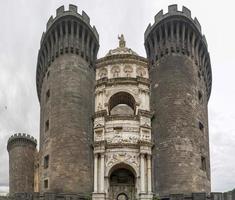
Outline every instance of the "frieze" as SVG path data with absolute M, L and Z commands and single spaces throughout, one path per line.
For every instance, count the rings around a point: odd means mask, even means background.
M 139 137 L 136 135 L 130 135 L 122 134 L 116 133 L 118 134 L 111 135 L 106 137 L 107 143 L 112 143 L 110 144 L 116 143 L 123 144 L 127 143 L 136 144 L 138 143 Z
M 139 127 L 129 127 L 121 126 L 124 124 L 115 124 L 115 127 L 106 127 L 106 132 L 113 132 L 116 126 L 117 127 L 122 127 L 122 132 L 139 132 Z
M 117 163 L 124 162 L 128 163 L 133 166 L 137 167 L 139 166 L 138 157 L 136 154 L 133 154 L 125 152 L 120 152 L 118 153 L 114 153 L 110 155 L 107 156 L 106 165 L 106 167 L 111 167 Z

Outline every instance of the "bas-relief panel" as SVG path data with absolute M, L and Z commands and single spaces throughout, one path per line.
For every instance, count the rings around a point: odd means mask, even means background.
M 140 126 L 149 127 L 151 127 L 151 119 L 147 117 L 141 117 L 140 120 Z
M 96 80 L 98 80 L 105 77 L 109 78 L 126 77 L 137 77 L 137 76 L 141 77 L 148 78 L 148 72 L 147 68 L 133 64 L 127 64 L 129 65 L 123 64 L 118 65 L 114 64 L 116 65 L 111 65 L 98 69 L 96 73 Z
M 104 125 L 104 117 L 98 117 L 100 118 L 95 118 L 94 121 L 94 128 L 103 127 Z
M 132 166 L 136 173 L 137 174 L 138 174 L 139 164 L 139 154 L 134 152 L 111 152 L 107 154 L 106 159 L 105 165 L 107 169 L 106 173 L 107 171 L 107 174 L 109 170 L 114 166 L 120 163 L 125 163 L 131 166 Z
M 140 140 L 148 142 L 151 142 L 151 131 L 150 130 L 142 129 L 141 132 Z
M 114 144 L 123 144 L 128 143 L 133 144 L 137 144 L 137 143 L 139 139 L 139 135 L 135 134 L 132 134 L 128 133 L 130 134 L 120 133 L 114 133 L 112 134 L 107 134 L 105 138 L 106 138 L 107 142 L 107 143 Z

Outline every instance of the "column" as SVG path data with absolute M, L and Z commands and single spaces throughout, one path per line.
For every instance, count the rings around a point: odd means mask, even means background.
M 104 154 L 101 154 L 101 167 L 100 171 L 101 169 L 100 174 L 100 192 L 103 193 L 104 193 Z
M 148 155 L 147 158 L 147 170 L 148 184 L 148 193 L 152 193 L 152 189 L 151 178 L 151 155 Z
M 145 165 L 144 167 L 145 164 L 144 159 L 145 155 L 143 154 L 141 154 L 140 157 L 140 171 L 141 169 L 140 173 L 141 185 L 141 193 L 145 193 Z
M 98 155 L 96 152 L 94 162 L 94 192 L 97 193 L 97 189 L 98 183 L 97 185 L 98 176 L 97 172 L 98 166 Z

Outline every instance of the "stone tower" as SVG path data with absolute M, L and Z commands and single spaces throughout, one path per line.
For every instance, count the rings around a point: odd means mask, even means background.
M 92 117 L 94 113 L 94 100 L 95 70 L 94 66 L 99 46 L 98 39 L 98 34 L 95 28 L 90 25 L 90 20 L 87 14 L 83 10 L 82 15 L 77 13 L 77 7 L 73 5 L 69 5 L 69 10 L 65 11 L 63 6 L 57 9 L 55 18 L 51 17 L 47 23 L 46 32 L 42 35 L 37 65 L 36 80 L 38 96 L 40 103 L 40 138 L 39 175 L 40 179 L 39 192 L 74 193 L 81 193 L 87 195 L 92 192 L 93 180 L 93 174 L 92 139 L 93 135 L 92 130 Z
M 177 10 L 177 5 L 172 5 L 168 7 L 168 13 L 164 14 L 162 10 L 155 16 L 155 21 L 153 25 L 149 25 L 145 33 L 145 45 L 149 66 L 149 70 L 151 86 L 151 108 L 154 113 L 152 121 L 152 131 L 155 146 L 153 150 L 154 182 L 154 191 L 162 196 L 169 194 L 182 193 L 186 194 L 194 192 L 210 192 L 210 165 L 209 150 L 208 127 L 208 115 L 207 104 L 210 96 L 212 79 L 210 60 L 205 37 L 201 34 L 201 27 L 197 19 L 192 19 L 190 10 L 184 7 L 181 12 Z
M 17 193 L 33 193 L 34 191 L 34 159 L 35 155 L 37 152 L 36 148 L 37 142 L 33 137 L 25 134 L 22 134 L 18 133 L 20 134 L 15 134 L 9 138 L 7 146 L 7 149 L 9 153 L 9 186 L 10 190 L 9 192 L 11 196 L 12 196 Z
M 121 35 L 119 45 L 116 49 L 110 50 L 106 56 L 96 61 L 96 78 L 95 101 L 94 132 L 94 185 L 93 200 L 117 199 L 116 200 L 152 199 L 151 158 L 152 153 L 151 130 L 151 120 L 149 98 L 149 81 L 147 63 L 146 59 L 138 55 L 133 51 L 125 46 L 125 41 L 123 35 Z

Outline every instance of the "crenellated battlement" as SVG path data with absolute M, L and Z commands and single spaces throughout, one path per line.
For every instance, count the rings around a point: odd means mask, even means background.
M 182 11 L 178 11 L 177 5 L 170 5 L 168 8 L 168 13 L 164 14 L 162 9 L 155 17 L 155 21 L 153 25 L 149 24 L 145 32 L 145 46 L 150 65 L 154 67 L 156 62 L 160 62 L 161 58 L 169 55 L 176 54 L 183 56 L 186 56 L 193 60 L 198 67 L 198 73 L 202 75 L 206 86 L 207 94 L 207 98 L 209 99 L 211 91 L 212 78 L 210 58 L 208 50 L 207 43 L 205 36 L 201 32 L 201 27 L 196 17 L 194 20 L 191 16 L 191 11 L 187 8 L 183 6 Z
M 72 4 L 69 4 L 69 9 L 67 10 L 65 10 L 64 6 L 57 8 L 56 13 L 56 17 L 51 16 L 47 22 L 46 27 L 46 31 L 48 31 L 55 21 L 62 17 L 74 15 L 74 16 L 78 17 L 86 23 L 90 27 L 94 34 L 98 42 L 99 40 L 99 36 L 97 31 L 95 27 L 90 25 L 90 19 L 88 15 L 87 15 L 85 11 L 82 11 L 82 15 L 78 13 L 77 6 Z M 43 40 L 45 35 L 45 32 L 43 32 L 41 39 L 41 44 Z
M 94 25 L 93 28 L 90 24 L 90 18 L 83 10 L 81 15 L 77 11 L 77 6 L 69 4 L 69 10 L 65 10 L 63 5 L 56 10 L 56 17 L 51 16 L 48 21 L 46 27 L 46 31 L 42 35 L 40 43 L 40 49 L 38 53 L 38 57 L 36 79 L 37 89 L 39 100 L 40 101 L 41 86 L 45 75 L 48 69 L 53 62 L 59 57 L 65 54 L 74 54 L 79 56 L 88 63 L 89 66 L 94 69 L 94 65 L 97 57 L 97 53 L 99 48 L 99 35 Z
M 182 11 L 178 10 L 178 6 L 175 4 L 168 6 L 168 12 L 164 14 L 162 9 L 155 15 L 154 19 L 154 23 L 152 26 L 150 23 L 145 32 L 145 40 L 148 36 L 148 35 L 155 26 L 157 24 L 161 21 L 169 17 L 174 16 L 181 16 L 186 18 L 192 22 L 200 33 L 201 33 L 201 26 L 199 22 L 196 17 L 192 19 L 191 12 L 188 8 L 184 6 L 182 7 Z
M 13 135 L 8 139 L 7 147 L 8 151 L 10 150 L 13 145 L 15 145 L 20 144 L 18 145 L 25 144 L 31 144 L 35 146 L 36 148 L 37 144 L 37 140 L 32 136 L 28 134 L 24 133 L 17 133 Z

